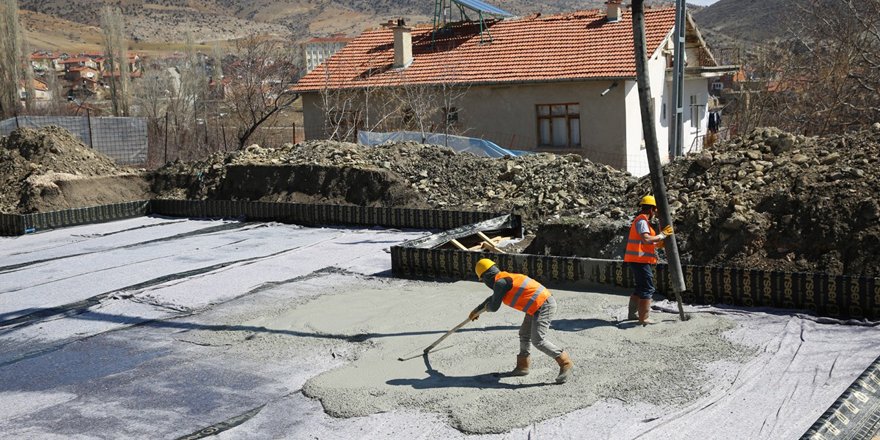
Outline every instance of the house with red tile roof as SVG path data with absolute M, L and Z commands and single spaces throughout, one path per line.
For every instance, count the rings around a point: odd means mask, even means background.
M 65 73 L 69 75 L 72 70 L 83 68 L 87 68 L 95 70 L 99 68 L 98 64 L 92 59 L 87 57 L 73 57 L 65 59 L 60 63 L 64 66 Z
M 34 71 L 39 73 L 48 72 L 59 72 L 64 70 L 64 67 L 61 62 L 61 55 L 60 53 L 45 51 L 35 51 L 30 56 L 31 66 Z
M 67 81 L 78 82 L 82 79 L 86 79 L 94 81 L 100 80 L 100 76 L 98 70 L 92 67 L 86 66 L 74 66 L 68 68 L 67 72 L 64 77 Z
M 48 86 L 45 82 L 36 79 L 32 79 L 32 88 L 34 95 L 34 99 L 37 101 L 47 101 L 52 98 L 52 94 Z M 23 79 L 19 83 L 19 95 L 21 100 L 25 102 L 28 91 L 26 85 L 27 84 Z
M 299 81 L 294 90 L 302 95 L 306 139 L 326 138 L 336 122 L 346 119 L 346 123 L 367 130 L 387 129 L 389 121 L 398 120 L 400 131 L 418 110 L 412 101 L 393 106 L 388 103 L 417 89 L 435 98 L 433 120 L 426 130 L 443 132 L 451 123 L 463 135 L 483 138 L 510 149 L 576 154 L 641 176 L 648 173 L 639 106 L 631 11 L 610 0 L 605 10 L 590 10 L 546 16 L 450 23 L 436 31 L 431 25 L 410 27 L 402 23 L 364 32 Z M 667 162 L 670 124 L 674 110 L 671 100 L 675 8 L 659 7 L 645 10 L 645 33 L 656 130 L 663 160 Z M 684 151 L 707 130 L 708 79 L 731 70 L 718 66 L 688 13 L 686 31 L 686 73 L 684 81 Z M 457 88 L 455 104 L 437 97 Z M 399 118 L 389 114 L 391 107 L 403 114 Z

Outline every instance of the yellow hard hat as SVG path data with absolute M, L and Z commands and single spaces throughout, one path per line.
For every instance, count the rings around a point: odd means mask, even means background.
M 645 195 L 647 196 L 642 197 L 640 201 L 639 205 L 646 205 L 656 207 L 656 202 L 654 197 L 650 195 Z
M 484 258 L 479 260 L 476 264 L 475 271 L 478 278 L 479 278 L 490 268 L 496 264 L 491 260 Z

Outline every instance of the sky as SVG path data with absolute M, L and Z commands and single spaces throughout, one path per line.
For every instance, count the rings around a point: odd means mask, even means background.
M 692 4 L 703 6 L 707 6 L 717 2 L 719 0 L 686 0 L 687 3 Z

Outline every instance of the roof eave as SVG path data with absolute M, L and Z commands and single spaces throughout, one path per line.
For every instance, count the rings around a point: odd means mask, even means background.
M 734 65 L 726 65 L 724 66 L 706 66 L 690 67 L 686 69 L 686 74 L 697 75 L 704 78 L 720 77 L 729 74 L 733 74 L 739 71 L 740 66 Z
M 605 81 L 624 80 L 635 80 L 637 76 L 633 75 L 602 76 L 604 77 L 578 77 L 549 79 L 527 80 L 491 81 L 479 81 L 455 83 L 450 85 L 471 87 L 478 86 L 506 86 L 515 85 L 538 84 L 568 83 L 575 82 Z M 357 90 L 369 88 L 391 88 L 400 86 L 403 84 L 392 84 L 384 85 L 366 84 L 365 85 L 338 87 L 331 88 L 334 90 Z M 294 89 L 299 93 L 319 93 L 327 88 L 310 88 L 308 89 Z M 418 85 L 432 85 L 439 86 L 443 84 L 439 83 L 418 83 Z M 446 83 L 447 86 L 451 84 Z

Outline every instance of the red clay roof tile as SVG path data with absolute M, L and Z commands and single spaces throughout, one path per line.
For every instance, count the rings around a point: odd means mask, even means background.
M 480 24 L 472 22 L 450 24 L 450 32 L 439 34 L 432 39 L 431 27 L 417 27 L 412 30 L 413 62 L 404 69 L 393 69 L 393 30 L 381 29 L 364 32 L 323 64 L 302 78 L 294 89 L 301 92 L 333 88 L 391 86 L 405 82 L 409 84 L 526 82 L 602 78 L 636 77 L 631 12 L 627 10 L 619 22 L 607 22 L 604 11 L 593 10 L 539 17 L 487 21 L 483 39 L 492 38 L 491 43 L 481 43 Z M 648 8 L 645 13 L 647 47 L 653 52 L 674 29 L 675 8 Z

